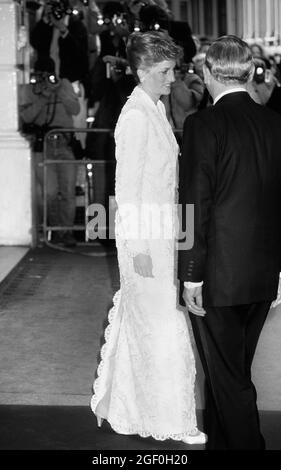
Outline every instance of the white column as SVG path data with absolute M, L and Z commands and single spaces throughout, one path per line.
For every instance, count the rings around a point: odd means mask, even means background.
M 279 14 L 280 4 L 279 0 L 274 0 L 274 34 L 276 42 L 276 43 L 280 36 L 279 23 Z
M 279 11 L 278 24 L 278 28 L 279 36 L 281 39 L 281 5 L 279 5 Z
M 243 22 L 244 20 L 243 7 L 243 3 L 240 1 L 242 0 L 238 0 L 236 3 L 237 13 L 237 35 L 240 37 L 244 37 L 244 26 Z
M 205 34 L 205 29 L 204 12 L 204 0 L 199 0 L 199 27 L 200 35 L 204 36 Z
M 254 23 L 255 37 L 256 39 L 260 37 L 260 29 L 259 12 L 259 0 L 253 0 L 256 2 L 254 3 L 255 13 Z
M 216 39 L 218 36 L 218 9 L 217 0 L 212 0 L 213 18 L 213 37 Z
M 254 17 L 253 4 L 253 0 L 248 0 L 248 36 L 249 38 L 253 38 L 254 28 Z
M 30 245 L 32 241 L 31 164 L 31 157 L 29 147 L 18 131 L 17 71 L 17 36 L 18 30 L 17 15 L 19 6 L 11 0 L 0 0 L 0 245 Z
M 226 8 L 227 20 L 227 34 L 236 34 L 235 27 L 235 6 L 233 0 L 227 0 Z
M 268 39 L 271 35 L 271 2 L 270 0 L 266 0 L 266 36 Z
M 247 0 L 242 0 L 243 4 L 243 37 L 244 39 L 248 39 L 248 9 Z

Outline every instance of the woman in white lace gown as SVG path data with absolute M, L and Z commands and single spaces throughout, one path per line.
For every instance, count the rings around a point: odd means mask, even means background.
M 116 199 L 118 208 L 116 216 L 116 239 L 120 276 L 120 290 L 115 294 L 114 305 L 109 314 L 109 324 L 105 333 L 105 343 L 101 351 L 101 358 L 91 404 L 100 425 L 105 418 L 117 433 L 138 435 L 162 440 L 170 438 L 183 441 L 189 444 L 204 443 L 207 437 L 197 429 L 194 391 L 195 363 L 185 316 L 177 307 L 177 288 L 175 278 L 175 233 L 177 223 L 175 205 L 177 186 L 176 172 L 178 151 L 177 143 L 166 117 L 164 105 L 159 99 L 161 95 L 169 94 L 174 75 L 173 71 L 180 49 L 163 33 L 150 32 L 132 34 L 128 44 L 128 57 L 131 68 L 139 82 L 123 108 L 115 130 L 117 167 L 116 172 Z

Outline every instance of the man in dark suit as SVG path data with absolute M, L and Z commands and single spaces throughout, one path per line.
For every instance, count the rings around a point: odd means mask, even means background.
M 252 77 L 254 71 L 251 53 L 246 43 L 233 36 L 224 36 L 213 43 L 207 53 L 204 69 L 205 83 L 214 100 L 214 105 L 187 118 L 184 127 L 183 148 L 180 163 L 179 196 L 183 208 L 187 204 L 194 204 L 194 245 L 189 251 L 179 244 L 179 279 L 184 282 L 183 297 L 189 311 L 195 338 L 205 373 L 207 389 L 206 402 L 206 421 L 209 449 L 244 449 L 255 450 L 264 449 L 264 440 L 260 431 L 255 388 L 251 380 L 251 366 L 259 336 L 272 302 L 276 298 L 280 271 L 281 222 L 281 117 L 272 111 L 255 103 L 246 92 L 247 83 Z

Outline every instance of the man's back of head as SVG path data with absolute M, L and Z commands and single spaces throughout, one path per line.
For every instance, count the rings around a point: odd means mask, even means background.
M 216 94 L 216 91 L 221 91 L 228 88 L 246 86 L 249 81 L 251 80 L 254 72 L 254 66 L 252 54 L 250 49 L 246 42 L 235 36 L 228 35 L 230 36 L 223 36 L 216 40 L 209 48 L 206 55 L 205 64 L 204 68 L 205 72 L 204 76 L 207 87 L 209 88 L 212 95 Z

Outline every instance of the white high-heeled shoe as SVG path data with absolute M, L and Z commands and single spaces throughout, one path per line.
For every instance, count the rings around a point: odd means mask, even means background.
M 202 445 L 207 443 L 208 439 L 207 435 L 204 433 L 198 430 L 196 434 L 189 434 L 185 435 L 185 437 L 181 439 L 181 441 L 187 444 L 192 445 Z
M 97 420 L 97 424 L 99 428 L 100 427 L 102 426 L 103 418 L 99 417 L 101 416 L 96 416 Z

